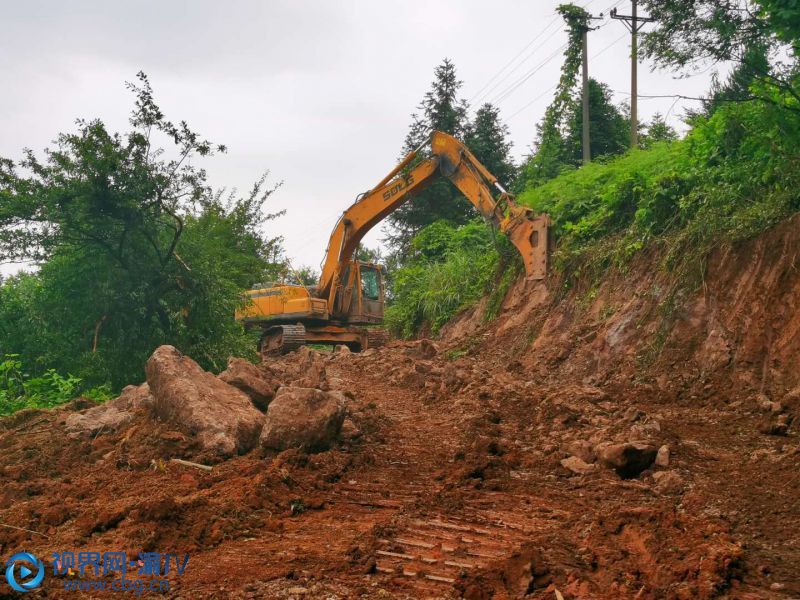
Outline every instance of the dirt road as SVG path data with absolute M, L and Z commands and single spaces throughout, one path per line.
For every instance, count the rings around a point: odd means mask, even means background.
M 38 412 L 5 421 L 0 440 L 3 482 L 0 521 L 39 533 L 2 528 L 0 536 L 4 556 L 22 548 L 44 557 L 61 550 L 112 550 L 190 553 L 190 564 L 182 577 L 171 575 L 169 597 L 320 598 L 555 598 L 556 589 L 565 598 L 787 598 L 800 595 L 800 510 L 796 501 L 798 448 L 796 438 L 763 435 L 754 425 L 759 407 L 723 404 L 712 398 L 668 399 L 636 384 L 622 391 L 577 384 L 554 387 L 551 382 L 529 378 L 500 355 L 477 358 L 430 353 L 416 344 L 398 344 L 374 354 L 324 356 L 329 384 L 352 394 L 349 410 L 355 427 L 335 449 L 312 456 L 289 450 L 275 457 L 257 451 L 217 464 L 211 473 L 158 460 L 180 453 L 185 440 L 162 424 L 141 422 L 114 435 L 79 440 L 58 435 L 68 411 Z M 635 477 L 625 478 L 588 458 L 584 475 L 561 464 L 577 449 L 629 437 L 632 427 L 638 437 L 669 448 L 669 465 L 649 467 Z M 47 596 L 68 598 L 63 578 L 47 577 Z

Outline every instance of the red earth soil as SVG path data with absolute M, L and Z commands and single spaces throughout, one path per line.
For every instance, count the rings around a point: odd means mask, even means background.
M 89 550 L 189 554 L 191 559 L 183 576 L 170 575 L 169 598 L 750 598 L 800 597 L 800 450 L 794 418 L 800 407 L 800 282 L 796 262 L 800 244 L 796 218 L 754 242 L 718 251 L 710 260 L 704 285 L 696 291 L 674 288 L 653 257 L 595 287 L 556 294 L 561 282 L 519 283 L 509 293 L 499 318 L 484 324 L 480 306 L 456 320 L 437 342 L 395 342 L 375 352 L 323 354 L 327 387 L 347 392 L 351 425 L 331 450 L 314 454 L 257 450 L 215 464 L 210 472 L 169 462 L 171 458 L 197 459 L 193 438 L 180 428 L 154 419 L 142 408 L 122 430 L 86 438 L 65 435 L 65 418 L 91 405 L 81 399 L 54 411 L 25 411 L 0 421 L 0 557 L 25 550 L 47 560 L 52 552 Z M 662 451 L 633 472 L 609 468 L 608 449 L 629 441 Z M 43 589 L 25 596 L 69 597 L 62 578 L 47 575 Z M 267 362 L 288 381 L 299 376 L 295 354 Z

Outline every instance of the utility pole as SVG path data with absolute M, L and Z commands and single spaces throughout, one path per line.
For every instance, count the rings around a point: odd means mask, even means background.
M 631 144 L 631 148 L 636 148 L 638 145 L 638 83 L 637 79 L 638 73 L 638 32 L 641 28 L 642 24 L 654 21 L 654 19 L 647 17 L 639 17 L 637 14 L 637 0 L 632 0 L 632 15 L 619 15 L 616 8 L 611 10 L 611 18 L 622 21 L 631 32 Z
M 589 79 L 588 72 L 588 34 L 589 28 L 585 27 L 582 31 L 582 139 L 583 163 L 588 164 L 591 160 L 590 137 Z
M 582 37 L 582 159 L 584 164 L 588 164 L 591 160 L 590 135 L 590 117 L 589 94 L 588 55 L 588 32 L 595 28 L 588 27 L 588 24 L 584 24 L 581 29 Z M 588 20 L 603 19 L 603 14 L 601 13 L 599 17 L 587 16 Z

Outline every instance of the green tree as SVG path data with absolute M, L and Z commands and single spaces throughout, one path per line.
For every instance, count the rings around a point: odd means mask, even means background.
M 553 100 L 546 110 L 543 119 L 536 127 L 537 133 L 533 152 L 521 167 L 520 176 L 514 186 L 516 192 L 522 191 L 527 187 L 538 185 L 558 175 L 567 163 L 565 156 L 564 130 L 577 85 L 578 72 L 581 65 L 582 33 L 588 26 L 589 14 L 584 9 L 573 4 L 563 4 L 556 8 L 567 24 L 568 40 L 564 55 L 559 82 Z
M 464 140 L 468 148 L 475 156 L 498 180 L 504 186 L 510 186 L 516 175 L 516 168 L 510 155 L 512 144 L 508 139 L 509 133 L 508 127 L 501 121 L 498 109 L 489 103 L 486 103 L 478 109 L 472 122 L 468 124 L 465 135 Z
M 651 120 L 646 126 L 646 130 L 644 135 L 640 136 L 640 143 L 644 149 L 652 147 L 654 143 L 663 142 L 670 142 L 678 139 L 678 135 L 674 128 L 669 125 L 661 114 L 657 112 L 653 116 Z
M 589 81 L 590 145 L 592 159 L 622 154 L 627 151 L 630 141 L 630 121 L 613 103 L 610 88 L 590 77 Z M 582 163 L 582 125 L 583 121 L 581 95 L 574 95 L 568 109 L 563 159 L 566 164 L 578 166 Z
M 767 73 L 770 69 L 768 53 L 768 49 L 762 45 L 751 47 L 745 50 L 745 59 L 737 63 L 726 79 L 721 81 L 717 73 L 713 75 L 711 87 L 709 91 L 709 98 L 704 102 L 700 111 L 692 111 L 688 114 L 693 119 L 698 113 L 707 117 L 711 116 L 717 108 L 731 102 L 740 102 L 754 99 L 752 88 L 758 85 L 760 74 Z
M 290 282 L 306 286 L 315 286 L 319 281 L 320 274 L 319 271 L 310 266 L 304 265 L 297 268 L 289 270 L 288 274 Z
M 798 49 L 798 42 L 800 39 L 800 7 L 795 0 L 758 0 L 757 5 L 761 8 L 760 15 L 770 23 L 771 30 L 775 32 L 778 38 L 787 43 L 791 44 L 796 53 Z
M 745 97 L 740 93 L 730 100 L 755 99 L 763 100 L 794 111 L 799 111 L 800 95 L 797 91 L 797 48 L 800 31 L 800 6 L 789 0 L 734 0 L 727 2 L 712 0 L 643 0 L 644 7 L 656 21 L 655 25 L 643 34 L 642 54 L 655 60 L 658 65 L 670 69 L 693 70 L 705 65 L 732 62 L 737 65 L 739 89 L 746 88 L 749 92 Z
M 430 132 L 436 130 L 446 132 L 462 140 L 467 126 L 467 103 L 458 97 L 462 83 L 457 76 L 455 66 L 449 59 L 445 59 L 435 70 L 431 88 L 425 95 L 411 124 L 402 149 L 403 156 L 423 144 Z M 465 223 L 475 215 L 470 205 L 461 198 L 457 189 L 447 180 L 438 180 L 390 215 L 388 219 L 396 231 L 387 236 L 388 240 L 402 252 L 406 250 L 411 239 L 422 227 L 441 219 L 458 224 Z
M 5 158 L 0 166 L 0 193 L 6 198 L 0 207 L 0 253 L 15 259 L 39 261 L 39 272 L 10 279 L 3 285 L 0 312 L 0 352 L 23 354 L 25 364 L 72 373 L 90 383 L 111 382 L 115 388 L 142 379 L 142 365 L 157 344 L 172 343 L 210 368 L 221 368 L 229 354 L 247 352 L 249 340 L 232 315 L 242 303 L 242 290 L 280 270 L 281 239 L 263 237 L 263 224 L 279 215 L 266 213 L 263 207 L 274 190 L 263 176 L 245 197 L 211 192 L 204 170 L 192 165 L 192 159 L 226 150 L 200 137 L 183 122 L 168 121 L 156 104 L 147 77 L 140 72 L 138 83 L 129 85 L 136 98 L 128 134 L 110 133 L 101 121 L 78 121 L 78 132 L 60 135 L 41 161 L 31 150 L 18 165 Z M 158 142 L 171 143 L 171 150 L 160 149 Z
M 426 227 L 412 240 L 407 258 L 404 264 L 393 272 L 393 292 L 390 305 L 386 313 L 386 326 L 397 335 L 408 337 L 416 334 L 425 329 L 435 332 L 459 311 L 473 305 L 488 290 L 499 261 L 497 242 L 493 233 L 487 225 L 481 222 L 472 222 L 458 227 L 444 221 L 438 221 Z
M 369 262 L 379 264 L 383 261 L 383 256 L 380 248 L 370 248 L 361 244 L 360 243 L 356 251 L 356 259 L 363 262 Z

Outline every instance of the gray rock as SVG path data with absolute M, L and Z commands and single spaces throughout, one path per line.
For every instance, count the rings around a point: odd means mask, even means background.
M 596 465 L 587 463 L 577 456 L 571 456 L 560 461 L 561 465 L 576 474 L 585 475 L 595 472 L 597 469 Z
M 670 460 L 670 450 L 668 445 L 662 445 L 658 450 L 655 461 L 656 466 L 665 468 L 669 466 Z
M 266 411 L 280 384 L 277 378 L 265 368 L 257 366 L 243 359 L 232 357 L 228 360 L 227 369 L 219 374 L 219 379 L 245 393 L 259 410 Z
M 114 432 L 123 428 L 133 420 L 135 409 L 144 406 L 150 406 L 153 400 L 147 383 L 140 386 L 126 386 L 119 397 L 105 403 L 71 415 L 67 418 L 65 423 L 67 432 L 74 435 L 80 435 L 87 434 L 92 436 Z
M 326 371 L 325 362 L 320 353 L 304 345 L 294 353 L 298 376 L 291 384 L 296 387 L 327 389 L 328 385 Z
M 588 441 L 584 440 L 575 440 L 568 443 L 565 448 L 568 453 L 579 458 L 586 463 L 595 463 L 596 457 L 592 444 Z

